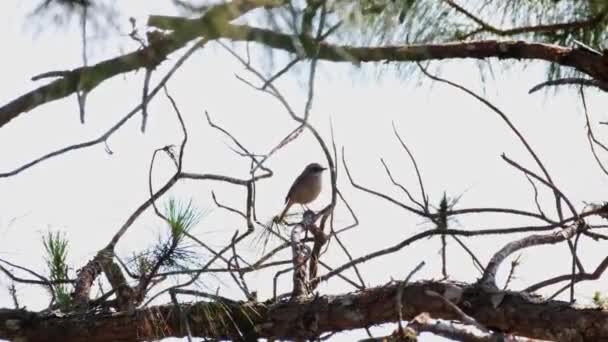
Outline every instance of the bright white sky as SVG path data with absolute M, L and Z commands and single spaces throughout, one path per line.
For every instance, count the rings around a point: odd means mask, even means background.
M 379 159 L 384 157 L 395 175 L 409 190 L 418 195 L 414 170 L 392 133 L 392 120 L 417 158 L 432 203 L 437 204 L 444 190 L 451 196 L 462 195 L 460 207 L 509 207 L 534 211 L 533 192 L 525 177 L 499 159 L 502 152 L 530 168 L 537 170 L 521 145 L 497 115 L 458 90 L 424 80 L 421 86 L 389 68 L 376 78 L 372 64 L 357 69 L 345 64 L 320 63 L 311 121 L 330 143 L 329 121 L 333 122 L 338 148 L 344 146 L 352 175 L 361 183 L 405 201 L 405 195 L 389 183 Z M 0 257 L 45 273 L 41 236 L 49 229 L 65 231 L 69 239 L 72 274 L 104 246 L 137 206 L 147 199 L 147 173 L 153 149 L 169 144 L 178 144 L 182 136 L 175 116 L 163 94 L 153 99 L 146 135 L 141 135 L 139 114 L 108 140 L 114 154 L 108 156 L 102 145 L 63 155 L 10 178 L 0 179 Z M 195 54 L 168 84 L 185 118 L 190 134 L 185 160 L 186 171 L 246 177 L 250 162 L 230 151 L 230 141 L 205 123 L 204 111 L 256 153 L 266 153 L 296 126 L 277 101 L 246 86 L 234 77 L 235 73 L 254 79 L 225 51 L 214 44 Z M 485 96 L 508 114 L 536 150 L 559 186 L 578 207 L 605 199 L 606 178 L 596 165 L 587 145 L 582 108 L 575 89 L 565 89 L 556 95 L 526 94 L 530 87 L 545 80 L 545 62 L 537 62 L 528 67 L 505 70 L 493 60 L 494 76 L 486 82 Z M 143 72 L 116 77 L 98 87 L 88 98 L 86 124 L 80 125 L 75 96 L 41 106 L 0 128 L 0 172 L 8 171 L 51 150 L 97 137 L 140 102 Z M 0 22 L 4 44 L 0 106 L 46 81 L 30 82 L 30 77 L 46 71 L 68 69 L 80 66 L 80 38 L 77 26 L 56 30 L 50 23 L 24 19 L 30 2 L 2 1 L 0 8 L 6 19 Z M 433 226 L 393 205 L 351 188 L 341 165 L 339 185 L 362 224 L 341 237 L 356 257 L 390 245 Z M 188 181 L 177 184 L 168 196 L 192 201 L 206 213 L 194 233 L 216 248 L 225 244 L 236 229 L 247 229 L 240 218 L 214 206 L 210 191 L 214 190 L 219 200 L 234 207 L 244 207 L 245 189 L 218 183 Z M 257 214 L 266 221 L 281 210 L 286 191 L 305 165 L 315 160 L 326 165 L 321 150 L 307 132 L 267 161 L 275 176 L 258 184 Z M 405 277 L 422 259 L 428 263 L 414 279 L 440 278 L 439 238 L 417 242 L 401 252 L 360 266 L 370 287 Z M 128 16 L 134 16 L 142 26 L 148 14 L 176 14 L 168 1 L 139 1 L 130 1 L 120 9 L 122 36 L 113 31 L 105 40 L 90 40 L 89 60 L 91 64 L 133 49 L 136 45 L 125 35 L 129 30 Z M 517 290 L 548 277 L 569 272 L 570 258 L 565 245 L 525 250 L 512 287 Z M 152 245 L 166 229 L 149 209 L 132 227 L 117 247 L 123 259 Z M 481 78 L 474 61 L 443 62 L 443 76 L 483 93 Z M 448 251 L 448 269 L 452 279 L 473 282 L 478 275 L 469 257 L 452 241 Z M 290 73 L 275 83 L 300 113 L 307 95 L 304 74 Z M 475 217 L 462 217 L 452 226 L 467 229 L 502 227 L 538 222 L 517 220 L 507 216 Z M 498 249 L 517 236 L 466 239 L 483 263 Z M 20 303 L 33 310 L 44 308 L 48 300 L 44 288 L 17 284 Z M 583 238 L 580 250 L 587 269 L 592 271 L 606 254 L 599 244 Z M 203 278 L 206 289 L 239 299 L 243 296 L 229 278 Z M 246 278 L 263 299 L 272 295 L 272 272 L 261 272 Z M 595 290 L 608 291 L 605 282 L 580 283 L 575 290 L 581 304 L 587 304 Z M 605 120 L 605 100 L 588 91 L 588 99 L 594 122 Z M 157 163 L 154 182 L 157 189 L 173 171 L 169 159 L 162 157 Z M 342 293 L 353 289 L 336 278 L 320 287 L 321 293 Z M 336 267 L 347 259 L 335 243 L 323 259 Z M 0 307 L 11 307 L 7 278 L 0 276 Z M 152 77 L 155 85 L 179 55 L 175 53 Z M 543 188 L 541 198 L 545 210 L 553 215 L 552 195 Z M 351 223 L 344 207 L 338 208 L 337 227 Z M 320 209 L 330 198 L 326 191 L 311 207 Z M 346 341 L 364 334 L 338 334 L 333 340 Z M 290 290 L 290 274 L 280 283 L 281 293 Z M 256 246 L 246 244 L 250 259 L 261 253 Z M 601 139 L 606 128 L 598 127 L 595 132 Z M 503 280 L 509 268 L 504 265 L 499 279 Z M 427 336 L 422 341 L 440 340 Z

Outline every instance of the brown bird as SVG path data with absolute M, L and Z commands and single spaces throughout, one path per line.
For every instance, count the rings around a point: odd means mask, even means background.
M 316 163 L 310 163 L 296 179 L 288 192 L 285 201 L 286 205 L 285 208 L 279 217 L 277 222 L 282 222 L 285 215 L 292 205 L 297 203 L 303 205 L 307 204 L 315 200 L 321 192 L 322 186 L 322 172 L 327 169 Z

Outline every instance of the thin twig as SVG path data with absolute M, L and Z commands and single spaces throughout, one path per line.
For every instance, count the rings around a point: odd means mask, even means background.
M 463 86 L 448 80 L 432 75 L 419 63 L 417 63 L 422 72 L 427 76 L 433 80 L 447 84 L 459 89 L 472 96 L 485 105 L 501 117 L 502 119 L 521 142 L 540 168 L 546 179 L 546 183 L 551 184 L 554 190 L 554 194 L 558 216 L 561 221 L 563 217 L 561 205 L 561 198 L 564 196 L 559 196 L 556 190 L 557 188 L 551 178 L 546 168 L 538 156 L 524 137 L 514 125 L 507 116 L 507 115 L 490 102 L 474 92 Z
M 525 292 L 535 292 L 545 287 L 549 286 L 565 281 L 570 281 L 579 282 L 589 280 L 597 280 L 608 268 L 608 257 L 606 257 L 596 268 L 592 273 L 578 273 L 573 276 L 571 273 L 558 276 L 548 279 L 539 282 L 528 287 L 523 290 Z
M 586 124 L 587 130 L 587 137 L 589 142 L 590 148 L 596 162 L 605 175 L 608 175 L 608 170 L 601 161 L 595 149 L 595 144 L 602 148 L 606 152 L 608 152 L 608 147 L 598 140 L 596 138 L 593 132 L 591 124 L 584 91 L 582 86 L 579 91 L 580 92 L 581 100 L 583 107 L 585 115 Z
M 412 153 L 403 140 L 398 132 L 394 122 L 392 122 L 393 131 L 401 145 L 408 155 L 414 167 L 417 176 L 420 189 L 422 198 L 423 198 L 424 208 L 426 208 L 428 213 L 428 197 L 426 194 L 424 187 L 424 182 L 423 184 L 421 173 L 418 166 L 415 158 Z
M 151 80 L 152 69 L 146 68 L 144 77 L 144 81 L 142 91 L 142 106 L 141 111 L 142 113 L 141 132 L 145 133 L 147 123 L 148 115 L 148 102 L 146 99 L 148 98 L 149 88 L 150 78 Z
M 402 320 L 403 322 L 403 300 L 402 298 L 404 289 L 407 285 L 412 277 L 416 273 L 425 265 L 425 261 L 421 261 L 413 270 L 411 270 L 399 287 L 395 298 L 396 304 L 396 310 L 398 314 L 398 326 L 400 331 L 403 331 Z
M 594 79 L 580 78 L 575 78 L 564 78 L 553 80 L 549 80 L 541 83 L 531 88 L 527 93 L 531 94 L 545 87 L 552 86 L 570 85 L 574 85 L 582 87 L 595 87 L 608 92 L 608 84 L 599 80 Z

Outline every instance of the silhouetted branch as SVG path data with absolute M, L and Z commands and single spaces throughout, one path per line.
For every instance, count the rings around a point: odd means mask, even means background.
M 582 222 L 576 222 L 569 227 L 560 231 L 554 233 L 543 235 L 531 235 L 509 243 L 495 253 L 486 266 L 483 277 L 480 279 L 480 283 L 491 286 L 496 287 L 495 278 L 498 269 L 504 260 L 510 255 L 519 250 L 530 247 L 548 244 L 555 244 L 569 239 L 577 233 L 581 232 L 588 227 Z
M 99 137 L 82 143 L 71 145 L 46 154 L 36 159 L 26 163 L 19 167 L 11 171 L 0 173 L 0 178 L 10 177 L 28 169 L 44 161 L 69 152 L 79 150 L 93 146 L 104 142 L 141 110 L 145 103 L 147 103 L 155 96 L 171 77 L 191 55 L 206 43 L 206 40 L 200 40 L 181 57 L 176 62 L 169 72 L 165 75 L 154 89 L 150 93 L 147 98 L 147 102 L 139 104 Z
M 570 274 L 566 274 L 541 281 L 524 289 L 525 292 L 534 292 L 539 290 L 542 288 L 556 284 L 560 282 L 567 281 L 573 281 L 577 283 L 581 281 L 590 280 L 594 280 L 598 279 L 604 272 L 608 267 L 608 257 L 606 257 L 597 267 L 592 273 L 578 273 L 574 275 Z
M 602 81 L 593 79 L 581 78 L 560 78 L 562 79 L 550 80 L 546 81 L 539 84 L 531 88 L 527 93 L 531 94 L 543 88 L 551 86 L 572 85 L 580 86 L 595 87 L 600 89 L 604 91 L 608 91 L 608 84 Z

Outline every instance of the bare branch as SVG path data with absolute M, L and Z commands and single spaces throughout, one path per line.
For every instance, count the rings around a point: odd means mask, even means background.
M 504 113 L 490 102 L 472 91 L 463 86 L 442 78 L 432 75 L 423 67 L 418 62 L 418 65 L 424 74 L 433 80 L 447 84 L 461 90 L 470 95 L 485 105 L 501 117 L 501 118 L 518 138 L 532 157 L 545 176 L 547 183 L 553 185 L 557 213 L 560 220 L 563 220 L 563 216 L 561 206 L 561 198 L 556 191 L 557 187 L 556 187 L 543 163 L 520 132 L 512 123 L 505 113 Z
M 606 152 L 608 152 L 608 147 L 597 139 L 596 138 L 593 132 L 590 120 L 585 96 L 583 88 L 581 86 L 580 91 L 581 100 L 585 115 L 587 131 L 587 136 L 592 153 L 598 165 L 605 175 L 608 175 L 608 170 L 601 161 L 595 149 L 595 145 L 599 146 Z
M 608 257 L 606 257 L 597 267 L 592 273 L 578 273 L 574 275 L 570 274 L 566 274 L 541 281 L 524 289 L 525 292 L 534 292 L 539 290 L 542 288 L 556 284 L 560 282 L 567 281 L 573 281 L 576 283 L 583 281 L 590 280 L 598 280 L 608 267 Z
M 485 269 L 484 276 L 480 279 L 480 283 L 491 286 L 496 287 L 495 279 L 498 269 L 504 260 L 510 255 L 519 250 L 530 247 L 548 244 L 555 244 L 569 239 L 577 233 L 583 231 L 588 227 L 582 222 L 576 222 L 569 227 L 560 231 L 554 233 L 543 235 L 532 235 L 509 243 L 494 254 Z
M 176 62 L 169 72 L 164 76 L 156 87 L 149 94 L 145 103 L 141 103 L 134 108 L 132 110 L 98 138 L 81 143 L 68 146 L 49 153 L 27 163 L 11 171 L 0 173 L 0 178 L 10 177 L 28 169 L 44 161 L 69 152 L 84 149 L 105 142 L 111 136 L 136 114 L 142 109 L 143 105 L 148 102 L 155 96 L 171 77 L 191 55 L 206 43 L 206 40 L 200 40 L 181 57 Z
M 401 145 L 408 155 L 414 167 L 418 179 L 419 187 L 420 185 L 421 196 L 423 200 L 424 206 L 428 212 L 428 197 L 425 192 L 424 185 L 420 171 L 416 161 L 412 153 L 403 140 L 399 134 L 396 127 L 394 122 L 392 122 L 393 131 Z
M 591 79 L 583 78 L 560 78 L 562 79 L 550 80 L 546 81 L 539 84 L 531 88 L 528 92 L 530 94 L 549 86 L 573 85 L 591 87 L 595 87 L 600 89 L 604 91 L 608 91 L 608 84 L 600 80 Z
M 318 281 L 324 281 L 336 275 L 355 264 L 359 264 L 387 254 L 394 253 L 415 242 L 427 237 L 438 235 L 474 236 L 502 234 L 509 234 L 527 232 L 549 230 L 553 229 L 557 226 L 545 226 L 541 227 L 517 227 L 500 229 L 468 230 L 447 229 L 441 230 L 437 229 L 429 230 L 415 234 L 408 238 L 396 244 L 354 259 L 350 262 L 344 264 L 338 267 L 333 271 L 318 277 Z M 486 268 L 486 273 L 488 272 Z
M 400 331 L 403 331 L 402 323 L 403 319 L 403 292 L 405 287 L 416 272 L 417 273 L 426 263 L 422 261 L 413 269 L 410 272 L 406 277 L 399 288 L 398 287 L 397 293 L 395 299 L 396 305 L 396 309 L 398 316 L 398 324 Z
M 147 101 L 149 90 L 149 83 L 151 78 L 152 70 L 148 67 L 145 72 L 144 79 L 144 81 L 142 91 L 142 106 L 141 110 L 142 114 L 141 133 L 145 133 L 148 115 L 148 107 L 147 105 L 148 101 Z
M 416 214 L 423 217 L 428 217 L 429 215 L 423 211 L 416 209 L 394 199 L 389 196 L 362 186 L 356 183 L 355 182 L 352 177 L 348 167 L 346 163 L 345 158 L 344 148 L 342 148 L 342 161 L 347 175 L 351 184 L 356 188 L 365 192 L 376 196 L 384 199 L 406 210 Z

